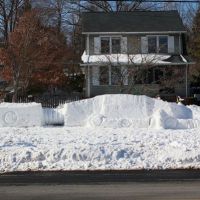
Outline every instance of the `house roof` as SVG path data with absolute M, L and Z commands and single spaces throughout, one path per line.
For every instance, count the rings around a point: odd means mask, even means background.
M 190 64 L 194 64 L 194 62 L 191 58 L 190 56 L 184 55 L 185 56 L 181 55 L 172 55 L 168 58 L 163 60 L 164 61 L 173 63 L 177 63 Z
M 185 28 L 178 12 L 179 11 L 145 11 L 123 12 L 86 12 L 82 14 L 83 33 L 92 32 L 129 32 L 186 32 Z

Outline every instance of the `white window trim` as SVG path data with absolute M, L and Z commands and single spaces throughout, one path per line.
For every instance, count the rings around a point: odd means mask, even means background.
M 146 36 L 148 41 L 149 37 L 156 37 L 156 53 L 159 54 L 159 37 L 163 36 L 167 37 L 168 42 L 169 40 L 169 35 L 148 35 Z M 149 43 L 148 45 L 148 54 L 149 52 Z M 165 54 L 168 54 L 168 50 L 167 53 Z
M 112 54 L 112 38 L 120 38 L 120 54 L 121 52 L 121 47 L 122 39 L 122 35 L 102 35 L 98 37 L 100 37 L 100 41 L 101 43 L 101 38 L 109 38 L 109 53 L 107 54 Z M 100 53 L 101 51 L 101 46 L 100 48 Z

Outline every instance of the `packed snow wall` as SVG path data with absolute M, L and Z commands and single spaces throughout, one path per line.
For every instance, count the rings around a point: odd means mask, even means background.
M 64 104 L 64 118 L 65 126 L 79 126 L 100 127 L 104 127 L 119 128 L 123 127 L 144 128 L 148 128 L 159 129 L 163 128 L 170 129 L 196 127 L 197 121 L 199 120 L 193 120 L 193 115 L 191 109 L 181 104 L 171 103 L 156 99 L 145 96 L 117 94 L 118 95 L 107 95 L 97 96 L 90 99 Z M 195 125 L 191 125 L 194 121 Z
M 1 103 L 0 106 L 0 127 L 24 127 L 41 126 L 44 124 L 43 121 L 43 112 L 41 104 L 33 103 Z
M 41 104 L 33 103 L 28 103 L 24 104 L 20 103 L 0 103 L 0 127 L 24 127 L 48 125 L 57 125 L 74 126 L 95 127 L 118 128 L 141 128 L 164 129 L 183 129 L 200 127 L 200 106 L 185 106 L 181 104 L 171 103 L 145 96 L 133 95 L 118 94 L 116 95 L 103 95 L 88 99 L 65 104 L 62 109 L 61 107 L 55 109 L 47 108 L 42 108 Z

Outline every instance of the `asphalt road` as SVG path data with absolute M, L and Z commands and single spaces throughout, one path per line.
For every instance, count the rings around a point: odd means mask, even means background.
M 140 170 L 138 171 L 127 171 L 93 172 L 36 172 L 18 173 L 4 174 L 0 175 L 0 200 L 76 200 L 122 200 L 196 200 L 200 200 L 200 170 L 166 170 L 146 171 Z
M 136 183 L 106 183 L 96 184 L 66 185 L 37 185 L 15 186 L 0 186 L 0 199 L 3 200 L 81 200 L 85 199 L 90 200 L 154 200 L 200 200 L 200 182 L 168 182 L 150 183 L 152 182 L 144 183 L 138 182 Z

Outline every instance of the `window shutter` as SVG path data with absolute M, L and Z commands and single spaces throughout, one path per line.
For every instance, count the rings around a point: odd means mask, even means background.
M 123 79 L 123 85 L 128 85 L 128 70 L 126 66 L 122 66 L 121 68 L 121 72 Z
M 126 54 L 127 52 L 127 37 L 122 37 L 121 44 L 121 53 L 122 53 Z
M 148 38 L 146 37 L 141 37 L 141 53 L 148 53 Z
M 174 36 L 169 36 L 168 39 L 168 53 L 174 53 Z
M 100 42 L 100 37 L 94 37 L 94 54 L 100 54 L 101 43 Z
M 94 86 L 98 86 L 99 84 L 99 66 L 93 66 L 92 69 L 92 82 Z

